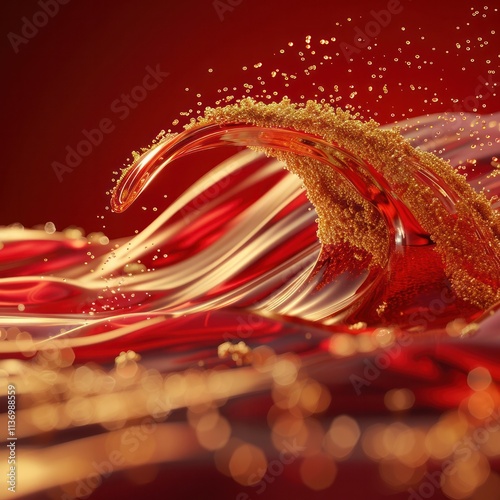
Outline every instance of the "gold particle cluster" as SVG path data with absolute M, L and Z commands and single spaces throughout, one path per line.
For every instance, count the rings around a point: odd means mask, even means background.
M 500 299 L 500 292 L 496 284 L 500 283 L 500 267 L 496 260 L 500 254 L 500 216 L 493 211 L 490 202 L 485 195 L 476 193 L 468 184 L 465 178 L 454 170 L 449 163 L 430 153 L 415 149 L 402 136 L 397 128 L 382 130 L 374 120 L 363 122 L 347 111 L 313 101 L 298 105 L 285 98 L 281 102 L 266 104 L 247 97 L 236 104 L 217 108 L 207 108 L 204 116 L 185 127 L 190 128 L 215 123 L 221 124 L 242 123 L 268 128 L 288 129 L 319 137 L 340 151 L 346 151 L 359 161 L 360 170 L 368 163 L 389 183 L 392 196 L 399 198 L 409 209 L 423 229 L 430 235 L 444 262 L 446 271 L 458 296 L 480 307 L 487 307 Z M 346 241 L 355 247 L 370 252 L 375 264 L 384 265 L 387 259 L 389 235 L 386 223 L 379 212 L 346 182 L 339 173 L 345 160 L 341 152 L 328 166 L 323 162 L 306 158 L 291 148 L 283 153 L 264 146 L 265 152 L 284 161 L 289 169 L 301 178 L 319 215 L 318 236 L 323 244 Z M 441 200 L 439 192 L 425 180 L 430 177 L 442 180 L 455 204 L 451 211 Z M 482 238 L 474 239 L 470 238 L 471 228 L 475 228 Z
M 246 364 L 249 364 L 252 360 L 252 351 L 249 346 L 245 344 L 245 342 L 241 341 L 236 344 L 232 344 L 231 342 L 225 342 L 218 346 L 218 357 L 221 359 L 230 358 L 239 366 Z

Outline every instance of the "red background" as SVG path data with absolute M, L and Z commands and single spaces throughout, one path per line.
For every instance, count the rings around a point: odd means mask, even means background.
M 340 107 L 350 103 L 364 111 L 363 116 L 387 123 L 399 118 L 450 109 L 454 98 L 460 103 L 476 92 L 478 78 L 499 69 L 498 45 L 490 31 L 500 25 L 493 1 L 486 11 L 478 4 L 479 14 L 473 17 L 469 1 L 401 1 L 402 9 L 372 41 L 377 46 L 357 52 L 349 64 L 340 52 L 341 42 L 353 44 L 354 30 L 372 20 L 370 10 L 387 9 L 387 0 L 354 2 L 263 0 L 230 0 L 221 20 L 212 1 L 124 1 L 70 0 L 34 37 L 14 51 L 8 33 L 21 34 L 24 16 L 31 20 L 40 7 L 36 1 L 2 2 L 2 60 L 3 64 L 2 161 L 0 169 L 0 224 L 21 223 L 27 227 L 53 220 L 59 230 L 70 225 L 82 226 L 87 232 L 101 230 L 103 222 L 108 236 L 120 236 L 142 228 L 155 214 L 138 206 L 121 215 L 109 214 L 107 190 L 111 187 L 112 171 L 122 166 L 132 150 L 148 144 L 161 129 L 167 129 L 182 111 L 198 107 L 196 93 L 202 93 L 203 106 L 213 104 L 219 88 L 243 83 L 251 71 L 243 72 L 242 66 L 263 62 L 262 73 L 268 75 L 273 65 L 284 71 L 302 73 L 312 57 L 302 64 L 297 54 L 309 34 L 314 47 L 320 47 L 319 38 L 337 38 L 326 47 L 334 59 L 311 79 L 330 90 L 339 84 Z M 116 128 L 60 183 L 50 165 L 55 161 L 64 162 L 66 145 L 74 146 L 83 139 L 82 130 L 95 128 L 103 118 L 111 118 Z M 112 102 L 141 82 L 147 65 L 169 73 L 168 77 L 122 121 L 109 110 Z M 198 175 L 201 166 L 191 163 L 162 175 L 145 200 L 162 209 Z M 294 99 L 315 97 L 310 79 L 297 80 L 288 93 Z M 500 110 L 499 96 L 491 95 L 480 101 L 486 113 Z M 379 91 L 367 92 L 367 85 L 376 84 L 379 90 L 386 82 L 390 91 L 378 100 Z M 470 38 L 470 52 L 465 51 L 463 39 Z M 416 66 L 424 60 L 434 60 L 434 64 L 422 64 L 420 71 Z M 349 100 L 350 85 L 359 93 Z M 490 43 L 481 47 L 479 36 Z M 286 55 L 279 56 L 280 48 L 287 48 Z M 460 51 L 455 45 L 458 39 L 463 42 Z M 489 81 L 494 83 L 499 75 L 492 74 Z M 437 92 L 438 102 L 430 101 Z M 412 59 L 411 67 L 402 61 Z M 286 44 L 295 41 L 293 50 Z M 106 214 L 104 222 L 97 217 Z
M 493 70 L 490 81 L 497 82 L 499 65 L 498 44 L 491 30 L 499 30 L 500 20 L 493 1 L 476 4 L 480 14 L 473 16 L 469 1 L 401 0 L 403 10 L 373 39 L 374 49 L 363 48 L 349 63 L 339 52 L 341 43 L 353 43 L 355 27 L 364 28 L 372 18 L 370 11 L 387 8 L 387 0 L 335 2 L 328 0 L 241 0 L 221 0 L 235 8 L 228 9 L 220 20 L 212 0 L 171 1 L 161 0 L 70 1 L 16 53 L 7 37 L 9 33 L 21 34 L 24 15 L 30 20 L 41 8 L 36 0 L 1 2 L 2 103 L 2 162 L 0 168 L 0 225 L 19 222 L 27 227 L 53 220 L 59 230 L 74 224 L 89 232 L 104 229 L 109 236 L 123 236 L 143 227 L 155 214 L 141 209 L 142 205 L 165 207 L 200 174 L 203 165 L 185 162 L 180 167 L 163 173 L 141 201 L 121 216 L 105 211 L 114 171 L 123 165 L 132 150 L 148 144 L 161 129 L 167 129 L 180 112 L 197 107 L 197 92 L 207 106 L 220 97 L 216 89 L 244 84 L 249 73 L 241 69 L 262 61 L 266 76 L 275 65 L 283 71 L 303 73 L 304 66 L 297 54 L 308 34 L 317 48 L 319 38 L 337 39 L 328 45 L 333 61 L 311 79 L 302 79 L 286 92 L 295 99 L 315 97 L 312 82 L 327 88 L 327 94 L 338 84 L 339 105 L 353 104 L 367 118 L 373 117 L 385 124 L 397 119 L 451 109 L 454 101 L 460 106 L 474 98 L 480 79 Z M 94 129 L 103 118 L 111 118 L 116 126 L 81 164 L 59 182 L 50 164 L 64 161 L 66 146 L 74 147 L 83 138 L 81 129 Z M 233 498 L 242 489 L 231 481 L 209 473 L 193 478 L 191 469 L 180 465 L 166 477 L 172 491 L 210 489 L 207 498 Z M 109 109 L 112 102 L 143 81 L 146 66 L 158 66 L 170 75 L 122 121 Z M 338 494 L 353 495 L 353 483 L 362 489 L 367 471 L 346 465 L 335 484 Z M 115 476 L 101 489 L 102 499 L 110 491 L 130 492 L 130 484 Z M 486 98 L 478 98 L 482 112 L 500 111 L 500 96 L 491 94 Z M 281 481 L 280 491 L 286 498 L 306 494 L 296 483 Z M 141 494 L 153 498 L 159 481 L 141 487 Z M 386 83 L 390 91 L 378 99 L 379 91 L 367 92 L 368 84 L 380 87 Z M 279 51 L 291 41 L 296 44 L 280 59 Z M 415 55 L 434 64 L 423 64 L 420 70 Z M 272 489 L 261 498 L 278 498 Z M 464 50 L 464 39 L 470 39 L 470 51 Z M 359 92 L 353 99 L 348 98 L 353 89 Z M 408 67 L 403 58 L 413 61 Z M 96 217 L 106 214 L 104 222 Z

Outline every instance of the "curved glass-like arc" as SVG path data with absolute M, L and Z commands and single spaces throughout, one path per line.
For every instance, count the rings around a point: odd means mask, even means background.
M 205 457 L 207 440 L 198 424 L 202 415 L 212 420 L 222 439 L 246 426 L 242 416 L 248 412 L 248 401 L 265 401 L 271 391 L 274 409 L 313 432 L 311 421 L 350 412 L 364 418 L 372 412 L 388 412 L 389 404 L 428 413 L 472 409 L 477 416 L 498 386 L 498 304 L 485 311 L 455 296 L 431 239 L 385 178 L 373 169 L 368 161 L 314 137 L 287 130 L 270 131 L 236 124 L 196 129 L 161 143 L 133 164 L 114 193 L 115 209 L 126 208 L 153 179 L 161 183 L 160 169 L 181 156 L 214 147 L 228 147 L 228 157 L 190 187 L 137 236 L 115 240 L 88 238 L 70 231 L 54 233 L 10 227 L 0 229 L 0 337 L 1 367 L 21 397 L 19 435 L 28 472 L 31 465 L 46 472 L 23 477 L 24 493 L 35 493 L 86 477 L 88 464 L 105 460 L 98 450 L 119 449 L 122 435 L 144 420 L 154 423 L 153 443 L 116 470 Z M 316 212 L 307 198 L 301 180 L 283 169 L 283 163 L 253 150 L 231 150 L 231 146 L 287 148 L 332 167 L 379 215 L 390 241 L 383 266 L 351 259 L 357 253 L 347 246 L 322 246 L 317 237 Z M 415 147 L 436 153 L 467 174 L 468 183 L 491 198 L 493 209 L 498 209 L 499 176 L 494 174 L 499 155 L 499 117 L 434 116 L 411 119 L 399 125 Z M 433 177 L 427 182 L 451 212 L 458 194 Z M 466 375 L 479 364 L 490 372 L 488 390 Z M 254 359 L 241 351 L 228 358 L 220 348 L 224 342 L 245 343 Z M 49 431 L 60 437 L 60 443 L 41 450 L 37 439 Z M 63 447 L 66 457 L 85 457 L 65 468 L 56 461 Z M 189 424 L 168 420 L 170 415 L 187 407 Z M 367 366 L 375 366 L 380 374 L 374 379 L 364 379 Z M 226 401 L 231 401 L 232 422 L 221 415 Z M 468 400 L 472 386 L 481 398 L 481 407 Z M 283 431 L 270 417 L 273 440 Z M 313 406 L 305 393 L 319 395 Z M 369 391 L 372 398 L 361 403 L 359 398 Z M 403 396 L 414 398 L 407 408 Z M 329 396 L 336 403 L 328 410 Z M 43 468 L 48 463 L 57 474 Z M 304 389 L 304 399 L 295 397 Z

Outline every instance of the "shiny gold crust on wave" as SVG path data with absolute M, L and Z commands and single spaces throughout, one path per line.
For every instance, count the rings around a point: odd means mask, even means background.
M 310 101 L 303 105 L 296 105 L 285 99 L 278 103 L 265 104 L 248 98 L 237 104 L 218 108 L 207 108 L 204 116 L 191 123 L 187 128 L 210 123 L 244 123 L 259 126 L 292 129 L 314 135 L 342 148 L 370 164 L 388 180 L 394 192 L 412 212 L 424 230 L 428 232 L 442 257 L 446 272 L 458 296 L 484 308 L 500 300 L 499 284 L 500 280 L 500 216 L 492 210 L 490 203 L 484 195 L 476 193 L 468 184 L 464 177 L 456 172 L 449 163 L 430 153 L 414 149 L 401 135 L 398 129 L 382 130 L 375 121 L 362 122 L 347 111 Z M 389 244 L 387 226 L 378 212 L 346 183 L 336 171 L 321 162 L 287 152 L 266 150 L 267 154 L 284 161 L 288 169 L 300 177 L 318 214 L 318 237 L 323 244 L 346 242 L 371 254 L 375 265 L 383 266 L 386 261 Z M 459 197 L 454 214 L 448 212 L 431 188 L 419 180 L 419 171 L 431 172 L 444 181 Z M 480 234 L 471 236 L 472 227 L 478 227 Z

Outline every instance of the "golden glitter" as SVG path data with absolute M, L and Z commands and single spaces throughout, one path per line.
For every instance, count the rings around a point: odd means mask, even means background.
M 495 408 L 495 403 L 492 397 L 488 392 L 483 391 L 474 392 L 467 400 L 467 409 L 470 414 L 476 419 L 483 420 L 491 417 Z
M 387 302 L 383 301 L 377 308 L 376 311 L 379 316 L 381 316 L 384 312 L 386 309 L 388 305 Z
M 218 357 L 222 359 L 230 357 L 238 366 L 245 364 L 250 364 L 252 361 L 252 350 L 242 340 L 236 344 L 232 344 L 231 342 L 225 342 L 218 346 Z
M 486 389 L 490 385 L 492 381 L 492 377 L 488 369 L 483 367 L 476 367 L 470 371 L 467 378 L 467 382 L 470 388 L 476 391 L 481 391 Z
M 140 355 L 130 350 L 126 352 L 122 351 L 115 359 L 115 365 L 118 366 L 125 364 L 129 362 L 136 362 L 140 360 L 141 359 Z
M 329 344 L 329 350 L 333 356 L 344 357 L 350 356 L 357 352 L 357 344 L 354 336 L 347 334 L 337 334 L 332 337 Z
M 392 389 L 385 394 L 384 398 L 384 402 L 387 408 L 392 411 L 399 411 L 406 410 L 412 407 L 415 401 L 415 397 L 412 391 L 408 389 Z
M 358 423 L 352 418 L 346 415 L 342 415 L 334 419 L 325 438 L 325 449 L 337 460 L 343 460 L 349 457 L 351 454 L 360 437 L 361 433 Z
M 233 479 L 244 486 L 249 486 L 259 482 L 267 469 L 267 461 L 263 451 L 259 448 L 251 444 L 241 444 L 233 453 L 229 462 L 229 470 Z
M 89 243 L 93 243 L 98 244 L 105 245 L 109 243 L 109 239 L 104 233 L 100 232 L 93 232 L 95 233 L 90 233 L 87 237 Z
M 367 326 L 368 325 L 364 322 L 358 322 L 354 324 L 353 324 L 348 327 L 351 330 L 361 330 L 366 328 Z
M 47 222 L 44 227 L 45 232 L 49 234 L 52 234 L 56 232 L 56 228 L 54 223 L 52 222 Z
M 71 226 L 63 230 L 63 233 L 66 238 L 71 239 L 79 239 L 83 237 L 84 235 L 84 230 L 81 228 Z
M 392 344 L 395 340 L 395 333 L 393 329 L 389 328 L 377 328 L 373 333 L 374 341 L 381 347 L 387 347 Z
M 463 328 L 460 333 L 461 333 L 462 336 L 471 335 L 475 334 L 478 329 L 479 329 L 479 325 L 475 323 L 471 323 Z
M 329 455 L 322 453 L 318 453 L 318 454 L 306 457 L 302 463 L 300 469 L 300 474 L 304 484 L 313 490 L 317 491 L 324 490 L 332 485 L 337 474 L 337 467 L 333 459 Z
M 447 334 L 452 337 L 458 337 L 460 336 L 462 331 L 467 325 L 466 321 L 464 319 L 460 318 L 456 318 L 447 324 L 446 329 Z
M 245 123 L 263 127 L 292 129 L 314 135 L 368 163 L 380 173 L 392 187 L 393 193 L 408 207 L 422 227 L 432 238 L 443 260 L 446 272 L 458 296 L 480 307 L 488 307 L 500 299 L 500 289 L 494 284 L 500 282 L 500 267 L 493 262 L 500 253 L 500 215 L 494 212 L 487 198 L 473 190 L 462 175 L 458 174 L 447 162 L 430 153 L 415 149 L 403 138 L 398 129 L 384 130 L 374 121 L 363 122 L 347 111 L 309 100 L 303 105 L 296 105 L 285 99 L 278 103 L 265 104 L 246 97 L 237 104 L 219 108 L 207 108 L 204 116 L 186 126 L 186 129 L 211 124 Z M 390 244 L 388 231 L 381 214 L 348 183 L 342 175 L 324 163 L 289 151 L 278 151 L 267 148 L 265 153 L 284 161 L 288 169 L 300 177 L 318 214 L 318 237 L 323 244 L 346 242 L 372 255 L 372 265 L 385 266 Z M 456 200 L 452 211 L 440 200 L 440 194 L 428 184 L 428 177 L 441 179 Z M 341 153 L 333 161 L 348 161 Z M 470 238 L 472 226 L 480 237 Z

